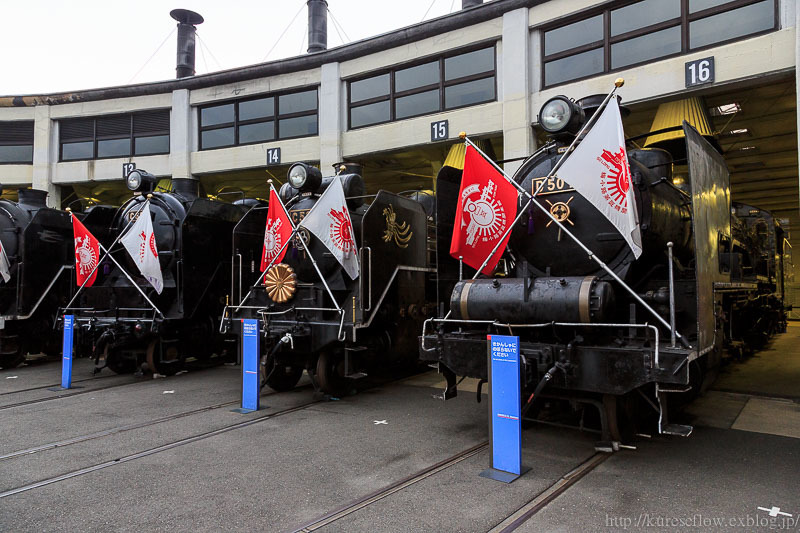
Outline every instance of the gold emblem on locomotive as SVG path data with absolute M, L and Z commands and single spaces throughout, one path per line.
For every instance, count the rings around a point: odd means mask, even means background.
M 282 303 L 287 301 L 292 298 L 296 290 L 296 275 L 291 267 L 283 262 L 271 267 L 264 277 L 264 285 L 267 293 L 270 298 L 277 303 Z
M 396 214 L 391 203 L 389 206 L 383 209 L 383 214 L 386 218 L 387 227 L 384 231 L 383 240 L 388 243 L 393 240 L 400 248 L 407 248 L 409 242 L 413 235 L 408 224 L 404 222 L 398 224 L 396 220 Z

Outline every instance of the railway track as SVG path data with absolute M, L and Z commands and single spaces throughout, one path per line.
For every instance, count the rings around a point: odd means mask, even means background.
M 60 386 L 60 382 L 51 384 L 10 391 L 4 392 L 0 392 L 0 396 L 4 396 L 32 391 L 48 389 Z M 72 380 L 72 384 L 94 381 L 100 381 L 120 376 L 116 374 L 110 374 L 103 376 L 96 376 L 94 377 L 76 380 Z
M 88 389 L 77 390 L 69 393 L 61 393 L 46 397 L 28 400 L 0 406 L 0 411 L 23 406 L 47 402 L 59 399 L 67 398 L 75 396 L 79 396 L 84 394 L 93 393 L 119 387 L 140 383 L 142 383 L 141 379 L 140 380 L 132 381 Z M 23 391 L 14 391 L 18 393 Z

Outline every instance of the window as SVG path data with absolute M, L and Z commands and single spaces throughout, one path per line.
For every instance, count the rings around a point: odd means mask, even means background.
M 613 7 L 593 10 L 585 18 L 556 27 L 544 27 L 542 33 L 543 65 L 543 86 L 547 87 L 688 52 L 777 29 L 776 0 L 641 0 L 636 2 L 626 1 L 613 2 Z
M 316 88 L 297 92 L 278 94 L 201 107 L 199 111 L 200 117 L 200 150 L 267 142 L 275 140 L 316 135 L 318 130 L 318 94 Z
M 491 47 L 448 55 L 433 59 L 425 59 L 422 63 L 398 66 L 390 71 L 349 82 L 349 128 L 356 128 L 388 122 L 496 100 L 496 82 L 495 47 Z
M 0 122 L 0 164 L 32 164 L 33 160 L 34 121 L 9 121 L 7 122 Z
M 169 153 L 169 140 L 170 114 L 169 110 L 160 110 L 141 113 L 85 118 L 59 120 L 60 152 L 60 161 L 66 161 L 138 156 Z

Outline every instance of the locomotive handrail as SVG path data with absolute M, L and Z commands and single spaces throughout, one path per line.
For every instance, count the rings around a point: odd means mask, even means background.
M 61 275 L 64 270 L 71 270 L 75 267 L 71 265 L 62 265 L 58 272 L 55 275 L 41 295 L 32 309 L 28 314 L 23 316 L 15 315 L 2 316 L 3 319 L 14 320 L 25 320 L 30 318 L 37 310 L 39 306 L 55 284 L 57 280 Z
M 375 307 L 370 315 L 368 320 L 359 325 L 354 324 L 354 329 L 366 328 L 370 326 L 372 321 L 377 313 L 399 271 L 422 272 L 436 273 L 435 268 L 429 267 L 418 267 L 414 266 L 398 265 L 393 272 L 388 281 Z M 370 301 L 371 299 L 371 279 L 370 281 Z
M 429 353 L 435 351 L 435 348 L 429 349 L 425 347 L 425 342 L 426 334 L 429 322 L 440 323 L 465 323 L 486 324 L 497 327 L 507 327 L 511 333 L 511 328 L 541 328 L 554 326 L 571 327 L 593 327 L 626 328 L 647 328 L 652 329 L 655 333 L 654 365 L 656 369 L 660 369 L 659 352 L 659 342 L 660 336 L 657 326 L 648 323 L 640 324 L 604 323 L 583 323 L 561 322 L 553 322 L 530 324 L 516 324 L 504 323 L 493 320 L 447 319 L 431 318 L 424 321 L 421 345 L 422 350 Z
M 363 305 L 364 281 L 364 264 L 365 250 L 369 252 L 369 259 L 367 265 L 369 274 L 368 277 L 368 305 L 366 308 L 362 308 L 364 312 L 372 310 L 372 264 L 371 260 L 372 256 L 372 252 L 371 247 L 367 246 L 361 247 L 362 253 L 360 254 L 361 270 L 359 285 L 361 300 Z

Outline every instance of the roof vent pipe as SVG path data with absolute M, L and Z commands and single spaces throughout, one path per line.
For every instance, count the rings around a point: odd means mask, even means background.
M 320 52 L 327 49 L 327 11 L 328 5 L 326 0 L 307 0 L 308 14 L 308 38 L 309 46 L 307 50 L 310 53 Z
M 466 9 L 472 7 L 481 5 L 483 2 L 483 0 L 462 0 L 462 9 Z
M 176 77 L 178 79 L 193 76 L 195 75 L 195 51 L 196 25 L 201 24 L 204 20 L 202 16 L 195 12 L 184 9 L 175 9 L 170 12 L 170 16 L 178 22 Z

